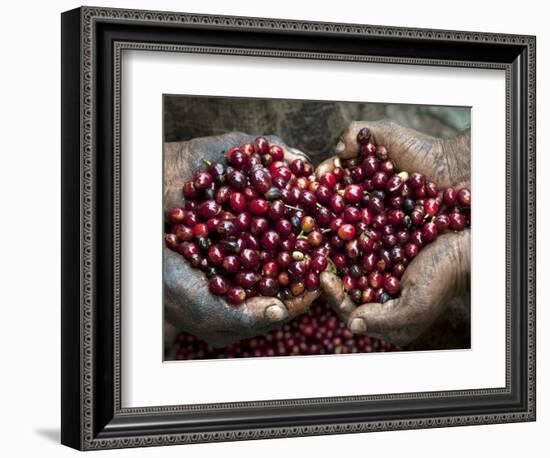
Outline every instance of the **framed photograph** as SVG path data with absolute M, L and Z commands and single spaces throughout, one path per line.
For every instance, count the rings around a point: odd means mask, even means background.
M 535 37 L 529 36 L 82 7 L 62 14 L 62 444 L 84 450 L 528 421 L 535 421 Z

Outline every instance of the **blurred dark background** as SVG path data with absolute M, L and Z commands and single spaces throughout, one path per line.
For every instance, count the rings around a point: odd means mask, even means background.
M 198 137 L 224 134 L 234 130 L 253 135 L 277 135 L 288 145 L 299 149 L 308 154 L 316 165 L 331 155 L 341 133 L 350 122 L 360 120 L 371 121 L 388 118 L 433 136 L 452 137 L 470 125 L 470 107 L 460 107 L 352 102 L 311 101 L 280 99 L 171 95 L 164 95 L 164 133 L 166 142 L 185 141 Z M 463 295 L 452 300 L 443 314 L 424 334 L 408 346 L 406 350 L 424 350 L 470 348 L 470 291 L 465 291 Z
M 374 120 L 389 118 L 431 135 L 445 137 L 452 137 L 470 125 L 470 107 L 454 107 L 353 102 L 304 101 L 298 100 L 198 96 L 165 95 L 165 141 L 184 141 L 198 137 L 223 134 L 232 131 L 239 131 L 253 135 L 276 134 L 288 145 L 299 149 L 310 155 L 315 162 L 331 154 L 341 132 L 353 120 Z

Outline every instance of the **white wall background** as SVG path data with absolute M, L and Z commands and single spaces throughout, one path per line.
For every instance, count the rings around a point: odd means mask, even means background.
M 77 453 L 59 445 L 60 317 L 60 12 L 81 5 L 74 1 L 65 0 L 54 2 L 11 2 L 2 6 L 0 94 L 1 129 L 0 134 L 0 337 L 1 341 L 0 390 L 0 450 L 3 456 L 72 456 Z M 547 434 L 550 427 L 550 397 L 544 388 L 550 384 L 549 364 L 550 338 L 545 330 L 550 323 L 547 292 L 543 290 L 545 277 L 550 273 L 544 254 L 550 249 L 545 233 L 550 222 L 544 212 L 550 193 L 550 183 L 543 174 L 550 166 L 550 144 L 544 128 L 549 122 L 550 36 L 544 2 L 534 0 L 486 2 L 463 0 L 452 3 L 433 1 L 400 1 L 370 2 L 362 1 L 302 2 L 279 0 L 268 2 L 208 0 L 131 0 L 99 1 L 93 3 L 103 6 L 301 19 L 538 35 L 538 171 L 539 232 L 538 249 L 539 269 L 538 322 L 538 421 L 534 423 L 289 439 L 103 452 L 109 456 L 212 456 L 267 457 L 311 455 L 324 457 L 355 453 L 376 456 L 434 456 L 461 457 L 490 452 L 491 456 L 510 457 L 532 452 L 532 456 L 543 456 L 543 447 L 548 448 Z

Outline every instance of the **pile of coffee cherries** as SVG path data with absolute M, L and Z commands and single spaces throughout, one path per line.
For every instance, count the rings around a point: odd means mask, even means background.
M 171 208 L 168 214 L 170 232 L 165 235 L 165 243 L 171 249 L 180 253 L 195 267 L 203 270 L 209 279 L 209 288 L 214 295 L 224 296 L 233 305 L 255 296 L 274 296 L 284 300 L 319 288 L 319 273 L 328 268 L 341 277 L 345 289 L 355 303 L 384 302 L 400 294 L 400 279 L 409 263 L 423 247 L 432 242 L 444 231 L 461 231 L 470 224 L 470 191 L 466 188 L 460 189 L 446 188 L 441 193 L 437 184 L 429 181 L 421 174 L 397 170 L 386 147 L 371 142 L 371 132 L 365 127 L 357 134 L 361 152 L 357 158 L 336 162 L 334 170 L 316 178 L 311 164 L 299 158 L 287 163 L 280 145 L 272 144 L 264 137 L 259 137 L 252 143 L 232 147 L 225 152 L 226 163 L 206 163 L 206 168 L 197 170 L 192 179 L 183 184 L 184 207 Z
M 238 304 L 253 296 L 275 296 L 283 300 L 303 294 L 306 289 L 312 291 L 319 288 L 319 273 L 327 267 L 329 252 L 316 222 L 306 211 L 315 208 L 315 194 L 310 189 L 315 180 L 312 165 L 301 159 L 286 163 L 281 145 L 270 144 L 265 137 L 258 137 L 254 143 L 231 147 L 225 154 L 227 164 L 207 162 L 207 168 L 196 171 L 192 179 L 183 184 L 184 208 L 171 208 L 168 215 L 172 231 L 164 237 L 168 247 L 180 253 L 195 267 L 202 269 L 209 278 L 209 288 L 213 294 L 224 296 L 231 304 Z
M 174 342 L 175 359 L 184 360 L 253 357 L 294 356 L 305 355 L 363 353 L 400 351 L 401 348 L 381 340 L 362 335 L 353 335 L 331 309 L 316 302 L 307 313 L 302 314 L 294 320 L 282 326 L 282 328 L 253 338 L 242 340 L 222 349 L 213 348 L 193 335 L 184 333 L 178 335 Z

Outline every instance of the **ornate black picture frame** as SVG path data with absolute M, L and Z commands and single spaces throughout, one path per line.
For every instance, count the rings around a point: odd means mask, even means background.
M 235 17 L 82 7 L 62 14 L 62 444 L 83 450 L 360 432 L 510 422 L 535 421 L 535 37 L 528 36 Z M 507 157 L 506 272 L 506 384 L 505 388 L 292 400 L 131 408 L 121 408 L 120 359 L 120 100 L 120 57 L 123 49 L 295 58 L 500 69 L 506 72 L 506 141 Z

